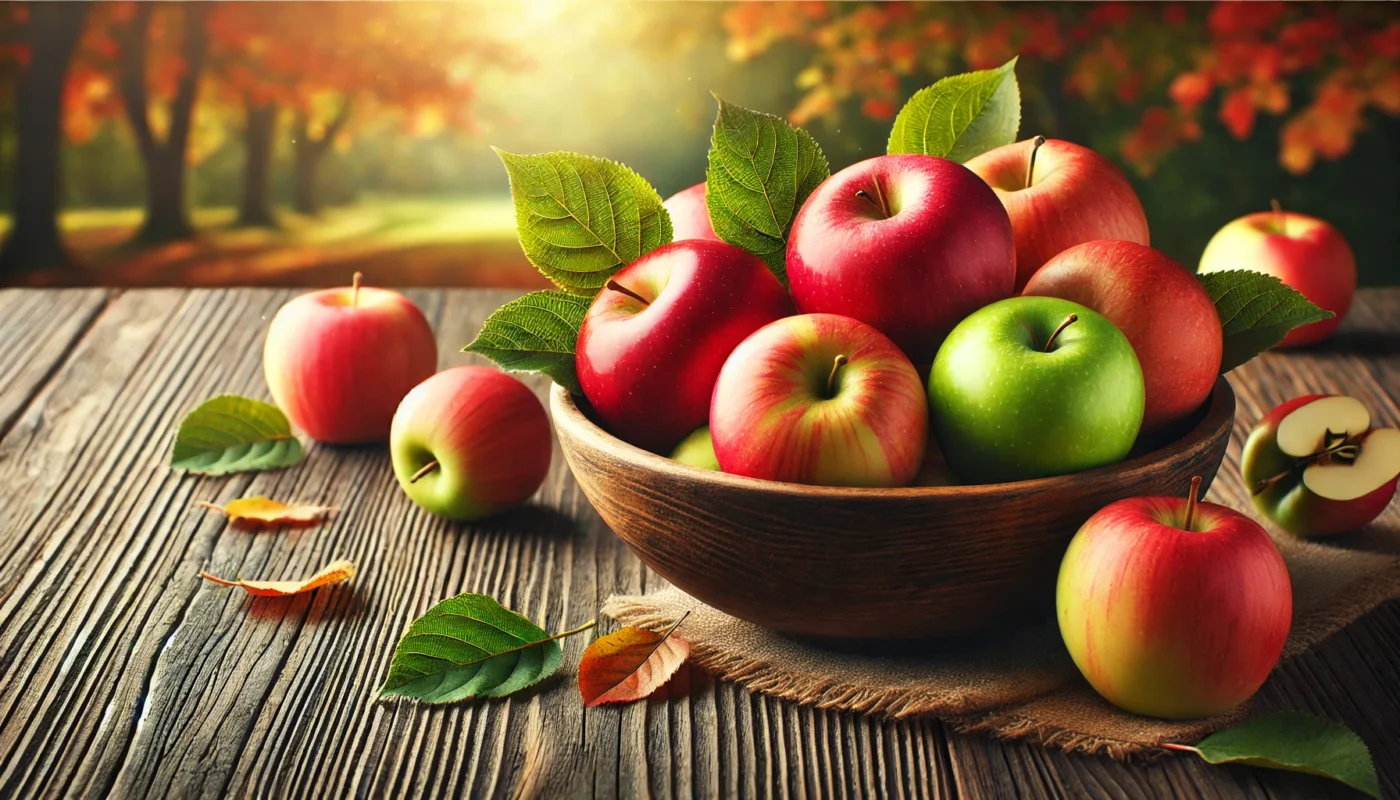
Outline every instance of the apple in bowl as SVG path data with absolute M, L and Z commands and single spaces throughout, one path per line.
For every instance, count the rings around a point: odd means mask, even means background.
M 1149 226 L 1140 201 L 1125 176 L 1109 160 L 1091 149 L 1067 141 L 1037 137 L 990 150 L 968 161 L 966 166 L 989 184 L 1008 212 L 1014 236 L 1016 264 L 1016 291 L 1021 290 L 1041 266 L 1062 251 L 1085 242 L 1097 240 L 1120 240 L 1149 245 Z
M 710 426 L 715 456 L 724 473 L 784 482 L 833 486 L 887 487 L 908 485 L 920 470 L 927 438 L 927 407 L 920 379 L 909 359 L 888 337 L 856 319 L 828 314 L 811 314 L 785 318 L 762 328 L 737 347 L 726 362 L 715 387 Z
M 861 161 L 831 176 L 810 195 L 794 220 L 788 243 L 786 269 L 796 307 L 803 313 L 826 313 L 852 317 L 876 328 L 895 342 L 921 368 L 931 362 L 942 340 L 961 319 L 985 305 L 1013 295 L 1016 271 L 1010 219 L 991 189 L 967 168 L 944 159 L 920 155 L 887 155 Z
M 1371 427 L 1371 413 L 1357 400 L 1347 396 L 1307 395 L 1285 402 L 1271 411 L 1252 429 L 1242 451 L 1242 474 L 1257 509 L 1287 531 L 1299 537 L 1330 536 L 1358 529 L 1380 516 L 1395 495 L 1400 478 L 1400 429 Z
M 616 273 L 594 299 L 581 326 L 576 345 L 576 368 L 583 392 L 601 418 L 620 437 L 646 449 L 665 453 L 696 429 L 707 424 L 715 382 L 729 353 L 747 336 L 768 323 L 794 313 L 792 300 L 763 261 L 739 247 L 720 241 L 685 240 L 658 247 Z

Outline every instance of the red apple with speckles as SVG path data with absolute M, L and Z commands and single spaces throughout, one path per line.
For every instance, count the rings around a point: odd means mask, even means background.
M 827 313 L 852 317 L 872 326 L 893 340 L 920 367 L 930 364 L 947 334 L 970 313 L 1013 294 L 1016 270 L 1010 219 L 991 188 L 966 168 L 949 160 L 921 155 L 885 155 L 858 162 L 825 180 L 807 199 L 793 223 L 788 242 L 786 268 L 794 300 L 801 313 Z
M 1207 717 L 1229 711 L 1254 695 L 1278 662 L 1292 622 L 1292 593 L 1287 567 L 1269 535 L 1255 522 L 1226 506 L 1194 501 L 1199 481 L 1194 480 L 1189 497 L 1139 497 L 1114 502 L 1090 517 L 1072 540 L 1061 564 L 1057 587 L 1057 612 L 1061 634 L 1071 657 L 1093 688 L 1112 704 L 1135 714 L 1170 719 Z
M 909 360 L 891 340 L 872 327 L 851 318 L 826 313 L 789 317 L 768 325 L 745 340 L 727 360 L 716 386 L 710 422 L 714 451 L 723 472 L 762 479 L 820 485 L 882 487 L 909 485 L 921 467 L 928 434 L 927 403 L 921 380 Z
M 1220 372 L 1223 344 L 1222 326 L 1213 302 L 1194 275 L 1166 255 L 1150 247 L 1126 241 L 1092 241 L 1069 248 L 1048 261 L 1028 282 L 1022 294 L 1056 297 L 1082 304 L 1105 316 L 1124 333 L 1133 348 L 1142 369 L 1146 399 L 1141 438 L 1175 433 L 1208 399 Z
M 707 204 L 706 184 L 702 182 L 681 191 L 666 199 L 663 203 L 671 219 L 673 227 L 673 241 L 693 239 L 720 241 L 713 229 L 710 219 Z
M 407 297 L 387 289 L 359 286 L 360 275 L 356 272 L 354 286 L 309 293 L 290 300 L 276 314 L 269 327 L 263 352 L 264 376 L 275 402 L 296 426 L 318 441 L 341 444 L 387 441 L 395 412 L 404 395 L 436 371 L 437 349 L 433 332 L 420 310 Z
M 747 336 L 770 322 L 795 312 L 790 298 L 766 264 L 740 247 L 717 241 L 687 240 L 665 245 L 647 254 L 615 274 L 592 303 L 580 329 L 576 346 L 576 366 L 582 391 L 609 431 L 631 443 L 655 452 L 667 452 L 691 432 L 707 424 L 715 382 L 728 355 Z
M 1067 141 L 1039 137 L 993 149 L 968 161 L 966 167 L 984 179 L 993 188 L 1009 214 L 1015 240 L 1017 273 L 1016 290 L 1023 288 L 1039 268 L 1062 251 L 1084 242 L 1107 239 L 1149 245 L 1149 227 L 1143 208 L 1128 180 L 1108 159 L 1090 149 Z

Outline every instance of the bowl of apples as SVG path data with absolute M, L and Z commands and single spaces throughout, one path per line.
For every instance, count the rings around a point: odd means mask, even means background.
M 572 472 L 601 517 L 651 568 L 703 603 L 775 631 L 828 642 L 968 637 L 1050 617 L 1059 562 L 1079 526 L 1106 505 L 1127 497 L 1181 495 L 1196 475 L 1209 485 L 1226 453 L 1235 409 L 1234 394 L 1220 373 L 1223 330 L 1212 300 L 1192 274 L 1144 242 L 1124 241 L 1122 218 L 1142 216 L 1129 189 L 1132 208 L 1069 220 L 1088 229 L 1046 231 L 1047 262 L 1030 264 L 1017 254 L 1037 252 L 1036 202 L 1005 204 L 993 182 L 952 161 L 924 156 L 882 156 L 855 164 L 823 181 L 800 207 L 787 240 L 785 287 L 764 262 L 744 249 L 716 240 L 703 213 L 684 214 L 680 196 L 669 202 L 677 238 L 617 271 L 593 301 L 579 330 L 575 354 L 579 394 L 555 386 L 551 398 L 553 422 Z M 1042 183 L 1022 189 L 1053 204 L 1096 202 L 1107 161 L 1047 172 Z

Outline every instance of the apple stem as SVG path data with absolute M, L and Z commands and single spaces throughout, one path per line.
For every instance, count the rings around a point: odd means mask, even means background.
M 1185 514 L 1184 529 L 1188 531 L 1192 531 L 1192 525 L 1198 500 L 1198 496 L 1202 480 L 1201 476 L 1192 476 Z
M 1025 183 L 1025 188 L 1030 188 L 1033 184 L 1033 179 L 1035 163 L 1037 154 L 1040 147 L 1046 143 L 1046 138 L 1042 135 L 1037 135 L 1032 142 L 1032 146 L 1028 161 Z
M 1284 214 L 1279 201 L 1275 198 L 1270 201 L 1271 207 L 1275 215 L 1277 231 L 1281 235 L 1286 235 L 1286 218 Z
M 1322 449 L 1308 456 L 1295 459 L 1293 466 L 1273 476 L 1256 482 L 1251 489 L 1252 496 L 1257 496 L 1297 470 L 1304 468 L 1318 462 L 1330 460 L 1352 463 L 1359 454 L 1361 437 L 1351 437 L 1344 432 L 1339 434 L 1327 429 L 1324 436 Z
M 362 272 L 357 271 L 353 273 L 352 280 L 352 299 L 351 306 L 358 306 L 358 297 L 363 276 Z
M 1049 353 L 1058 335 L 1070 325 L 1079 319 L 1077 314 L 1071 313 L 1066 318 L 1054 331 L 1050 336 L 1045 345 L 1044 352 Z
M 409 480 L 410 484 L 414 484 L 423 477 L 438 468 L 439 464 L 438 460 L 432 460 L 421 468 L 411 476 Z
M 848 363 L 848 357 L 844 354 L 839 354 L 834 359 L 833 365 L 828 377 L 826 384 L 826 395 L 828 399 L 835 396 L 835 388 L 837 376 L 840 368 Z
M 891 215 L 889 208 L 881 186 L 878 180 L 871 180 L 875 191 L 874 197 L 869 193 L 864 190 L 859 190 L 855 193 L 857 197 L 864 198 L 877 208 L 887 220 Z
M 634 299 L 646 306 L 650 305 L 648 301 L 635 292 L 610 279 L 606 284 L 606 288 L 621 293 Z

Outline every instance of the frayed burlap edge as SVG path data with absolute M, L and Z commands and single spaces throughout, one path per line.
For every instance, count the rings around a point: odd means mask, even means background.
M 1152 759 L 1168 752 L 1158 745 L 1167 741 L 1193 741 L 1249 716 L 1249 703 L 1225 715 L 1184 723 L 1151 743 L 1096 735 L 1037 720 L 1022 712 L 1033 701 L 976 712 L 958 711 L 959 699 L 954 693 L 902 687 L 860 687 L 832 678 L 795 677 L 778 665 L 744 656 L 721 654 L 702 642 L 692 642 L 692 661 L 718 679 L 734 681 L 754 691 L 822 709 L 834 709 L 899 718 L 936 714 L 961 733 L 989 733 L 1000 739 L 1029 741 L 1064 751 L 1106 755 L 1119 760 L 1134 758 Z M 1395 563 L 1354 581 L 1322 605 L 1297 618 L 1282 657 L 1285 661 L 1313 647 L 1388 600 L 1400 598 L 1400 563 Z M 612 595 L 600 609 L 607 617 L 644 628 L 663 628 L 675 620 L 650 611 L 644 597 Z M 1057 686 L 1035 697 L 1044 698 L 1059 690 Z

